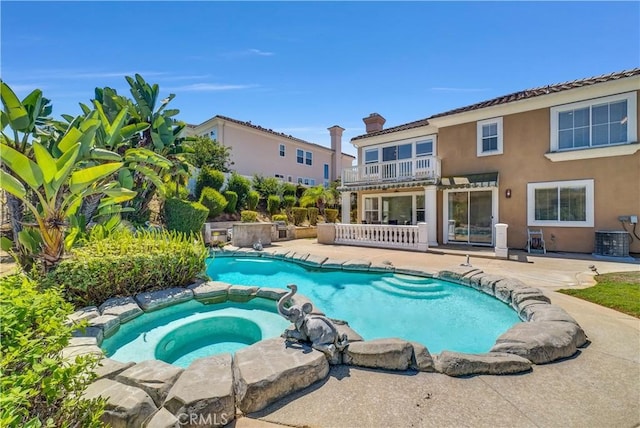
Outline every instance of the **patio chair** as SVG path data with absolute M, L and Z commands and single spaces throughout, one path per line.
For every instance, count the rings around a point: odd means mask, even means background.
M 527 244 L 527 249 L 528 253 L 546 254 L 546 248 L 542 229 L 532 229 L 528 228 L 527 231 L 528 235 Z

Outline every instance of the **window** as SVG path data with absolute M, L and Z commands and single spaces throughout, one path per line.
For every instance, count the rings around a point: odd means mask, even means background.
M 284 180 L 284 175 L 278 174 L 273 175 L 276 177 L 274 178 L 277 178 L 281 180 Z
M 379 152 L 378 149 L 374 149 L 370 150 L 366 150 L 365 153 L 365 164 L 378 163 L 379 156 Z
M 297 163 L 302 164 L 304 163 L 304 151 L 301 149 L 297 149 L 296 151 Z
M 306 185 L 309 185 L 310 183 L 310 182 L 309 178 L 304 178 L 303 182 L 305 186 Z
M 280 144 L 279 147 L 279 156 L 281 157 L 285 157 L 285 146 L 284 144 Z
M 375 223 L 380 223 L 379 212 L 379 200 L 378 196 L 373 198 L 364 198 L 364 219 L 368 224 Z
M 305 154 L 306 156 L 305 161 L 306 159 L 306 165 L 312 166 L 312 152 L 307 151 Z
M 383 162 L 390 161 L 400 160 L 405 159 L 410 159 L 412 156 L 412 143 L 402 145 L 383 147 L 382 152 Z
M 328 180 L 329 178 L 329 166 L 328 164 L 324 164 L 323 167 L 323 176 L 324 180 Z
M 293 183 L 293 178 L 290 174 L 289 176 L 288 174 L 287 181 L 291 183 L 292 181 Z
M 315 186 L 315 179 L 309 179 L 309 185 L 314 186 Z
M 423 141 L 417 141 L 416 144 L 416 157 L 430 156 L 433 155 L 433 140 L 425 140 Z
M 217 128 L 214 127 L 209 133 L 209 136 L 211 140 L 217 140 Z
M 499 155 L 503 153 L 503 122 L 501 117 L 499 118 L 490 119 L 477 122 L 477 156 Z
M 303 179 L 302 177 L 298 177 L 297 180 L 298 184 L 303 184 Z
M 580 180 L 542 183 L 528 183 L 528 225 L 535 226 L 594 227 L 594 187 L 593 180 Z
M 637 138 L 636 107 L 637 97 L 635 92 L 575 103 L 551 108 L 551 151 L 566 151 L 630 143 L 635 142 Z

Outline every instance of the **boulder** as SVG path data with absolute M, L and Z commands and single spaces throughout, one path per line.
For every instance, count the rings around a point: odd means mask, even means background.
M 256 296 L 259 287 L 255 286 L 244 286 L 234 285 L 229 288 L 228 293 L 228 297 L 229 301 L 240 302 L 246 302 L 252 299 Z
M 501 276 L 491 275 L 484 275 L 479 278 L 480 280 L 479 285 L 478 283 L 477 289 L 489 295 L 494 296 L 495 294 L 494 287 L 496 283 L 504 279 L 505 278 Z M 472 284 L 474 284 L 472 281 L 471 285 L 474 289 L 477 287 Z
M 117 332 L 120 326 L 120 318 L 116 315 L 103 315 L 89 320 L 89 325 L 92 327 L 96 327 L 102 329 L 103 333 L 103 338 L 107 338 L 111 336 Z
M 74 330 L 72 333 L 72 337 L 77 338 L 94 338 L 98 346 L 101 345 L 104 338 L 103 331 L 102 327 L 98 326 L 87 326 Z
M 106 398 L 106 404 L 105 411 L 102 417 L 102 422 L 111 427 L 116 428 L 141 427 L 147 418 L 158 410 L 153 401 L 146 392 L 141 389 L 127 385 L 108 379 L 100 379 L 89 385 L 81 397 L 88 399 L 93 399 L 101 396 Z
M 534 311 L 539 307 L 545 307 L 550 304 L 541 300 L 534 300 L 526 299 L 519 302 L 517 310 L 520 318 L 525 321 L 529 321 Z
M 100 316 L 100 312 L 96 306 L 89 306 L 80 309 L 71 314 L 67 316 L 66 324 L 69 325 L 77 323 L 81 321 L 87 320 L 87 321 L 93 318 Z
M 189 289 L 176 287 L 157 291 L 141 293 L 135 296 L 135 299 L 141 308 L 146 312 L 157 310 L 193 299 L 193 292 Z
M 93 370 L 96 375 L 98 379 L 103 378 L 113 379 L 119 374 L 129 368 L 136 364 L 132 362 L 125 363 L 108 358 L 103 358 L 99 363 L 99 365 Z
M 485 354 L 468 354 L 448 351 L 444 351 L 436 357 L 435 367 L 438 372 L 446 374 L 450 376 L 462 376 L 486 374 L 489 375 L 501 375 L 519 373 L 531 370 L 531 361 L 514 354 L 492 352 Z
M 568 322 L 552 321 L 518 323 L 498 338 L 490 352 L 505 352 L 518 355 L 529 360 L 535 364 L 542 364 L 569 357 L 575 354 L 578 347 L 584 345 L 586 338 L 584 331 L 576 324 Z
M 440 279 L 453 282 L 469 284 L 470 282 L 469 277 L 483 272 L 480 269 L 469 266 L 453 266 L 438 272 L 435 277 Z
M 119 317 L 120 323 L 125 323 L 144 313 L 132 297 L 121 297 L 119 298 L 111 298 L 104 302 L 99 308 L 102 315 L 113 315 Z
M 353 330 L 346 321 L 331 319 L 332 320 L 338 332 L 339 336 L 346 334 L 349 343 L 363 341 L 363 337 Z
M 568 322 L 573 323 L 577 325 L 577 321 L 562 308 L 556 305 L 550 304 L 545 305 L 535 305 L 530 308 L 530 316 L 529 321 L 533 322 L 548 321 L 555 321 Z M 582 346 L 584 344 L 578 344 L 578 346 Z
M 256 293 L 256 297 L 264 298 L 267 299 L 277 301 L 289 291 L 285 289 L 265 287 L 260 287 Z
M 329 372 L 329 366 L 326 356 L 321 352 L 300 344 L 286 344 L 282 338 L 274 338 L 259 342 L 236 352 L 233 363 L 234 375 L 234 387 L 236 399 L 236 406 L 244 413 L 254 412 L 262 409 L 282 398 L 294 392 L 301 390 L 326 377 Z
M 528 288 L 522 281 L 512 278 L 504 278 L 494 284 L 494 296 L 498 299 L 505 303 L 510 304 L 512 299 L 512 291 L 520 289 Z
M 372 368 L 377 368 L 391 370 L 407 370 L 411 364 L 413 352 L 413 346 L 408 341 L 395 338 L 385 338 L 368 341 L 350 343 L 344 354 L 343 359 L 344 363 L 349 365 Z
M 432 357 L 427 348 L 423 345 L 419 343 L 415 342 L 411 342 L 413 350 L 410 367 L 411 369 L 424 372 L 434 372 L 434 362 Z
M 227 283 L 216 281 L 211 281 L 187 287 L 192 291 L 195 299 L 207 303 L 221 303 L 227 301 L 228 297 L 228 292 L 231 285 Z
M 182 373 L 183 369 L 158 360 L 147 360 L 132 366 L 116 376 L 115 380 L 124 384 L 136 387 L 145 391 L 153 400 L 157 407 L 161 407 L 169 391 L 175 382 Z
M 90 354 L 98 356 L 103 356 L 103 351 L 96 345 L 84 345 L 82 346 L 76 346 L 66 347 L 62 349 L 61 354 L 64 359 L 68 359 L 73 360 L 77 356 L 86 355 Z
M 214 356 L 197 359 L 186 369 L 170 390 L 164 403 L 164 407 L 174 415 L 187 415 L 191 418 L 196 418 L 200 420 L 211 418 L 214 426 L 224 425 L 235 418 L 235 407 L 233 381 L 232 358 L 231 354 L 220 354 Z M 215 421 L 225 422 L 221 424 L 215 424 Z
M 179 428 L 185 424 L 188 420 L 188 415 L 181 415 L 182 421 L 172 414 L 165 408 L 160 408 L 152 415 L 148 418 L 144 425 L 145 428 Z
M 521 309 L 520 304 L 527 300 L 537 300 L 543 302 L 550 303 L 550 299 L 540 290 L 536 288 L 528 287 L 523 287 L 512 290 L 511 297 L 511 306 L 519 313 Z

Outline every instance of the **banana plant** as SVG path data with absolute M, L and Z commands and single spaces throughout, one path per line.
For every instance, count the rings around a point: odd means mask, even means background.
M 22 201 L 33 216 L 42 241 L 40 254 L 46 271 L 55 266 L 64 255 L 64 231 L 68 217 L 75 214 L 84 198 L 93 194 L 104 193 L 112 206 L 134 198 L 136 192 L 120 186 L 119 182 L 111 179 L 124 165 L 119 155 L 112 152 L 108 154 L 105 150 L 99 153 L 102 158 L 109 158 L 108 162 L 95 164 L 82 158 L 81 154 L 86 148 L 85 134 L 95 132 L 96 125 L 88 127 L 78 138 L 64 138 L 59 146 L 60 156 L 53 155 L 41 144 L 35 140 L 31 143 L 35 161 L 4 143 L 0 143 L 0 157 L 8 170 L 13 174 L 0 169 L 1 186 L 4 190 Z M 31 190 L 37 199 L 37 203 L 33 203 L 28 196 L 27 189 Z

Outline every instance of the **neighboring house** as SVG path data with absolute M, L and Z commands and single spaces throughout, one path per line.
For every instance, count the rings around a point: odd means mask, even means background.
M 525 248 L 529 229 L 542 229 L 548 250 L 594 253 L 595 231 L 635 229 L 635 236 L 631 235 L 631 252 L 640 253 L 640 227 L 630 223 L 626 216 L 640 216 L 640 145 L 638 139 L 640 68 L 611 74 L 526 90 L 431 116 L 425 119 L 386 129 L 383 117 L 375 113 L 364 119 L 367 134 L 355 137 L 350 141 L 358 150 L 358 165 L 344 170 L 341 190 L 343 204 L 348 203 L 352 193 L 357 193 L 359 223 L 406 224 L 427 223 L 430 245 L 452 243 L 495 245 L 495 223 L 508 223 L 508 247 Z
M 252 124 L 223 116 L 217 115 L 199 125 L 187 125 L 186 136 L 207 136 L 223 145 L 231 148 L 230 159 L 233 163 L 232 169 L 242 175 L 250 177 L 256 174 L 266 177 L 277 177 L 284 181 L 311 186 L 322 184 L 326 186 L 332 181 L 339 179 L 342 169 L 352 166 L 355 157 L 341 152 L 341 140 L 344 129 L 336 126 L 329 128 L 331 139 L 331 148 L 310 142 Z

